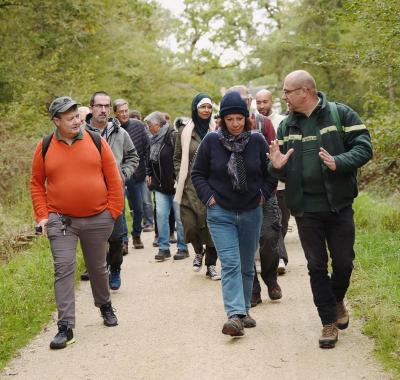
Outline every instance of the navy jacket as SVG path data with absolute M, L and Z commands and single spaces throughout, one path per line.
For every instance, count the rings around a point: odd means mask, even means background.
M 127 131 L 137 151 L 140 160 L 139 165 L 133 175 L 136 181 L 144 181 L 146 176 L 146 168 L 148 159 L 149 151 L 150 140 L 146 130 L 146 127 L 144 123 L 138 120 L 133 119 L 129 119 L 127 123 L 120 126 Z
M 227 170 L 227 165 L 230 158 L 231 152 L 226 149 L 219 140 L 217 132 L 212 132 L 207 134 L 200 144 L 193 167 L 191 175 L 192 182 L 200 199 L 205 205 L 213 195 L 218 204 L 225 209 L 237 211 L 245 211 L 253 209 L 257 207 L 260 201 L 261 193 L 267 201 L 276 188 L 277 184 L 277 180 L 270 176 L 268 172 L 268 160 L 267 156 L 268 148 L 264 138 L 259 132 L 252 132 L 250 139 L 243 153 L 246 171 L 248 191 L 243 193 L 233 190 L 231 180 Z

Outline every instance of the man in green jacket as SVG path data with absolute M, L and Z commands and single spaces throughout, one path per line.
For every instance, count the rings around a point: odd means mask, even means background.
M 309 73 L 303 70 L 297 70 L 287 75 L 284 82 L 282 99 L 286 101 L 289 109 L 288 117 L 279 125 L 276 141 L 270 146 L 270 160 L 269 169 L 271 174 L 286 182 L 286 201 L 289 209 L 296 219 L 301 243 L 307 260 L 313 296 L 323 327 L 319 343 L 320 348 L 333 348 L 338 338 L 338 329 L 348 328 L 349 316 L 343 301 L 348 288 L 353 267 L 355 231 L 352 204 L 358 192 L 356 176 L 357 170 L 372 158 L 372 147 L 369 132 L 355 111 L 343 104 L 328 102 L 324 94 L 317 91 L 315 80 Z M 332 263 L 332 274 L 328 275 L 328 248 Z

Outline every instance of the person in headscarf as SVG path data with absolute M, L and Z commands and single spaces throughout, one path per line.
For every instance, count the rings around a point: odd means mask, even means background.
M 247 105 L 238 92 L 226 93 L 221 101 L 220 111 L 221 123 L 218 131 L 207 134 L 200 145 L 196 156 L 191 175 L 192 182 L 200 199 L 207 207 L 207 224 L 221 263 L 222 289 L 223 300 L 228 319 L 223 326 L 221 333 L 232 336 L 244 336 L 244 328 L 255 327 L 256 322 L 249 313 L 254 274 L 254 261 L 260 238 L 260 231 L 262 223 L 262 203 L 269 198 L 276 188 L 278 182 L 268 174 L 267 142 L 260 133 L 252 132 Z
M 211 99 L 209 95 L 205 93 L 199 93 L 194 98 L 192 102 L 191 113 L 191 118 L 182 129 L 181 135 L 177 136 L 174 157 L 174 167 L 178 182 L 175 197 L 175 201 L 180 204 L 180 213 L 181 219 L 184 229 L 186 243 L 191 243 L 195 252 L 195 256 L 193 262 L 193 270 L 196 272 L 200 271 L 203 263 L 203 256 L 205 256 L 205 264 L 207 268 L 206 275 L 212 280 L 221 280 L 216 268 L 217 254 L 206 224 L 206 209 L 198 197 L 191 181 L 190 173 L 196 152 L 201 142 L 209 130 L 213 130 L 213 125 L 211 117 L 213 108 Z M 174 259 L 181 259 L 186 258 L 182 255 L 175 255 Z

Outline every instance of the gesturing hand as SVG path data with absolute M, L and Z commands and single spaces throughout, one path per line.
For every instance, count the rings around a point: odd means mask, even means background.
M 274 140 L 269 147 L 269 153 L 267 153 L 267 155 L 271 162 L 274 168 L 278 170 L 282 169 L 286 164 L 289 158 L 294 151 L 293 147 L 289 149 L 285 155 L 280 152 L 278 140 Z
M 336 169 L 336 164 L 333 156 L 330 155 L 325 149 L 321 147 L 320 150 L 319 155 L 323 162 L 330 170 L 335 171 Z

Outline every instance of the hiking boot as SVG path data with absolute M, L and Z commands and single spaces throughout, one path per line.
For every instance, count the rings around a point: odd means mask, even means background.
M 189 257 L 189 252 L 186 250 L 180 250 L 178 249 L 177 253 L 173 256 L 174 260 L 181 260 L 186 258 Z
M 216 281 L 221 280 L 221 276 L 218 273 L 215 265 L 211 265 L 207 267 L 206 276 L 210 278 L 211 280 Z
M 204 254 L 203 253 L 197 254 L 199 253 L 196 253 L 193 262 L 193 271 L 198 272 L 199 272 L 202 266 L 202 262 Z
M 235 336 L 243 336 L 244 334 L 244 330 L 242 321 L 238 315 L 233 315 L 225 322 L 222 329 L 222 333 L 226 335 Z
M 268 289 L 268 294 L 270 299 L 273 300 L 277 300 L 282 298 L 282 292 L 280 287 L 276 280 L 275 281 L 267 285 Z
M 53 349 L 61 349 L 66 347 L 66 346 L 75 342 L 75 340 L 73 336 L 73 332 L 72 328 L 68 327 L 68 323 L 59 322 L 58 325 L 58 332 L 53 339 L 50 344 L 50 348 Z
M 170 251 L 168 250 L 162 250 L 160 249 L 156 255 L 154 257 L 156 261 L 160 261 L 160 262 L 165 260 L 166 259 L 171 257 Z
M 262 303 L 262 301 L 260 293 L 253 293 L 251 299 L 251 307 L 255 307 L 260 303 Z
M 110 289 L 114 290 L 118 290 L 119 289 L 121 285 L 120 270 L 110 270 L 109 277 L 109 285 Z
M 241 319 L 241 320 L 243 324 L 244 328 L 251 328 L 256 327 L 256 323 L 255 319 L 251 317 L 249 313 L 247 313 L 247 315 Z
M 128 242 L 123 242 L 122 251 L 123 256 L 126 256 L 129 252 Z
M 277 270 L 278 275 L 282 275 L 286 273 L 286 265 L 283 259 L 279 259 L 279 262 Z
M 154 231 L 154 226 L 151 224 L 145 224 L 143 228 L 143 232 L 150 232 Z
M 85 271 L 81 274 L 80 279 L 83 281 L 89 281 L 89 275 L 87 269 L 85 269 Z
M 343 330 L 347 328 L 349 324 L 349 315 L 343 301 L 336 303 L 336 308 L 337 320 L 336 325 L 338 329 Z
M 101 314 L 103 318 L 104 322 L 104 325 L 111 327 L 118 325 L 118 321 L 111 304 L 111 302 L 105 304 L 100 307 Z
M 174 244 L 178 242 L 177 241 L 175 237 L 175 234 L 172 232 L 170 235 L 169 240 L 170 244 Z
M 140 238 L 140 236 L 135 236 L 137 237 L 132 237 L 132 242 L 135 249 L 143 249 L 144 247 L 143 243 Z
M 159 247 L 158 238 L 158 236 L 155 236 L 153 243 L 152 242 L 153 247 Z
M 334 348 L 336 343 L 338 339 L 338 329 L 335 323 L 331 323 L 333 324 L 324 325 L 322 330 L 322 334 L 320 338 L 319 339 L 319 347 L 322 348 Z

